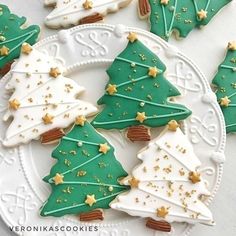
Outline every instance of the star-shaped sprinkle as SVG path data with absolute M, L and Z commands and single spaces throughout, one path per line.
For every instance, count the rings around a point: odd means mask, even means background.
M 207 11 L 206 11 L 202 9 L 201 10 L 197 12 L 197 15 L 199 20 L 203 20 L 207 18 Z
M 155 67 L 150 67 L 148 73 L 148 75 L 154 78 L 158 75 L 158 69 Z
M 201 181 L 201 177 L 200 173 L 196 172 L 190 172 L 189 175 L 189 181 L 190 179 L 192 183 L 195 184 Z
M 228 107 L 231 101 L 226 95 L 225 97 L 221 98 L 219 102 L 221 106 L 226 107 Z
M 129 42 L 133 43 L 137 40 L 138 40 L 137 34 L 133 32 L 130 32 L 127 38 L 129 41 Z
M 20 106 L 20 102 L 16 99 L 12 99 L 14 100 L 10 100 L 9 103 L 9 108 L 15 110 L 17 110 Z
M 110 149 L 110 146 L 106 143 L 102 144 L 99 145 L 100 149 L 99 147 L 99 152 L 104 153 L 102 154 L 106 154 Z
M 160 3 L 164 5 L 168 5 L 169 1 L 170 0 L 161 0 Z
M 145 114 L 145 112 L 137 112 L 137 115 L 135 119 L 141 123 L 143 123 L 147 118 Z
M 25 54 L 29 55 L 33 49 L 32 49 L 31 45 L 27 43 L 23 43 L 21 48 L 21 52 Z
M 84 126 L 84 125 L 86 121 L 86 120 L 85 116 L 78 116 L 77 118 L 76 116 L 75 124 L 77 125 Z
M 58 173 L 53 177 L 54 184 L 57 185 L 62 184 L 64 181 L 63 182 L 64 176 Z
M 179 128 L 180 127 L 176 120 L 172 120 L 168 122 L 168 130 L 172 131 L 176 131 L 178 127 Z
M 51 77 L 56 78 L 61 74 L 61 73 L 58 67 L 54 68 L 51 68 L 49 74 Z
M 95 195 L 94 194 L 92 195 L 87 195 L 85 202 L 87 204 L 91 207 L 94 203 L 96 203 Z
M 42 119 L 45 125 L 50 124 L 54 123 L 53 122 L 54 116 L 50 115 L 51 114 L 46 113 L 46 115 L 42 117 Z
M 234 51 L 236 50 L 236 41 L 232 41 L 234 42 L 229 42 L 228 45 L 228 49 Z
M 128 181 L 129 185 L 133 188 L 137 188 L 140 182 L 139 180 L 133 177 L 129 180 Z
M 88 0 L 86 0 L 83 4 L 84 9 L 87 10 L 94 8 L 93 7 L 93 2 Z
M 0 56 L 7 56 L 8 55 L 10 50 L 9 49 L 8 47 L 4 46 L 3 45 L 0 49 Z
M 116 87 L 118 86 L 112 84 L 108 84 L 108 86 L 106 90 L 106 92 L 110 95 L 112 95 L 116 93 L 117 91 Z
M 158 208 L 156 213 L 158 217 L 165 218 L 168 214 L 169 213 L 168 208 L 167 208 L 163 206 L 159 208 Z

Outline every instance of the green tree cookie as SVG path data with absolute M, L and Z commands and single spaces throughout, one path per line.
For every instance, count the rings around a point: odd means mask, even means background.
M 38 37 L 40 30 L 39 26 L 33 25 L 30 26 L 26 28 L 27 27 L 22 27 L 25 23 L 27 18 L 23 17 L 19 17 L 15 15 L 10 12 L 7 6 L 3 5 L 0 4 L 0 68 L 2 68 L 8 63 L 19 57 L 21 49 L 22 43 L 26 42 L 32 45 L 35 43 Z
M 105 209 L 109 208 L 109 203 L 120 193 L 128 189 L 124 186 L 123 186 L 118 183 L 118 179 L 128 176 L 119 162 L 115 159 L 114 152 L 114 148 L 108 143 L 106 139 L 96 132 L 94 128 L 87 122 L 86 122 L 84 117 L 78 117 L 75 125 L 71 131 L 65 136 L 62 138 L 60 143 L 52 154 L 53 158 L 57 159 L 57 163 L 52 168 L 49 176 L 45 177 L 44 181 L 50 183 L 52 188 L 52 192 L 49 198 L 42 207 L 41 212 L 41 216 L 54 216 L 58 217 L 67 214 L 79 214 L 99 208 Z
M 136 34 L 130 33 L 128 37 L 129 42 L 125 50 L 119 55 L 115 59 L 111 67 L 107 70 L 110 80 L 106 88 L 106 93 L 99 99 L 98 104 L 100 105 L 104 104 L 105 106 L 101 113 L 96 116 L 92 123 L 96 128 L 113 129 L 123 129 L 132 126 L 137 126 L 141 124 L 151 127 L 156 127 L 165 125 L 171 120 L 182 120 L 188 117 L 192 113 L 184 106 L 167 101 L 168 98 L 180 95 L 179 91 L 167 80 L 164 78 L 163 74 L 166 69 L 165 65 L 161 62 L 157 56 L 153 53 L 138 40 Z

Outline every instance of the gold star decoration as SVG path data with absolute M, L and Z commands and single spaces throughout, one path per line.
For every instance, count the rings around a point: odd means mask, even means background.
M 106 90 L 110 96 L 111 95 L 112 95 L 116 93 L 117 92 L 116 85 L 108 84 L 108 86 Z
M 17 110 L 20 106 L 20 102 L 16 99 L 12 99 L 14 100 L 10 100 L 9 103 L 9 108 L 15 110 Z
M 93 2 L 88 0 L 86 0 L 83 4 L 84 9 L 87 10 L 94 8 L 93 7 Z
M 45 125 L 50 124 L 54 123 L 53 122 L 54 116 L 50 115 L 51 114 L 46 113 L 46 115 L 42 117 L 42 119 Z
M 169 213 L 168 208 L 167 208 L 163 206 L 159 208 L 158 208 L 156 213 L 158 217 L 165 218 Z
M 100 152 L 104 154 L 106 154 L 110 149 L 109 145 L 106 143 L 98 145 L 100 146 L 99 151 Z
M 10 49 L 5 46 L 2 46 L 0 49 L 0 56 L 7 56 L 8 55 L 10 50 L 8 50 Z
M 85 116 L 78 116 L 75 121 L 76 126 L 77 125 L 84 126 L 84 125 L 86 121 L 86 120 Z
M 231 101 L 226 95 L 225 97 L 221 98 L 219 102 L 221 106 L 228 107 Z
M 201 181 L 201 177 L 200 173 L 196 172 L 190 172 L 189 175 L 189 181 L 190 179 L 192 183 L 195 184 Z
M 62 184 L 64 181 L 63 182 L 64 176 L 58 173 L 53 177 L 53 180 L 56 186 L 57 185 Z
M 172 131 L 176 131 L 178 127 L 179 128 L 180 127 L 176 120 L 172 120 L 168 122 L 168 130 Z
M 25 54 L 29 55 L 33 49 L 32 49 L 31 45 L 27 43 L 23 43 L 21 48 L 21 52 Z
M 235 51 L 236 49 L 236 41 L 232 41 L 234 42 L 229 42 L 228 45 L 228 47 L 226 47 L 230 50 Z
M 203 20 L 207 18 L 207 11 L 206 11 L 202 9 L 201 10 L 197 12 L 197 15 L 199 20 Z
M 94 203 L 96 203 L 95 195 L 94 194 L 92 195 L 87 195 L 85 202 L 87 204 L 91 207 Z
M 137 112 L 137 115 L 135 119 L 141 123 L 145 122 L 143 121 L 147 119 L 147 118 L 145 114 L 145 112 Z
M 56 78 L 61 74 L 61 73 L 58 67 L 54 68 L 51 68 L 49 74 L 51 77 Z
M 164 5 L 168 5 L 169 1 L 170 0 L 161 0 L 160 3 Z
M 148 75 L 154 78 L 158 75 L 158 69 L 155 67 L 150 67 L 148 73 Z
M 129 180 L 128 181 L 129 185 L 133 188 L 137 188 L 140 182 L 139 180 L 134 177 L 133 177 Z
M 130 32 L 127 38 L 129 41 L 129 42 L 133 43 L 137 40 L 138 40 L 137 34 L 133 32 Z

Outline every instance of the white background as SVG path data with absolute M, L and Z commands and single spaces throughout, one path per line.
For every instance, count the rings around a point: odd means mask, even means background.
M 213 78 L 219 64 L 223 60 L 225 53 L 225 49 L 228 41 L 236 40 L 236 1 L 235 0 L 223 9 L 203 30 L 195 30 L 191 32 L 187 39 L 178 41 L 171 39 L 170 43 L 178 47 L 182 52 L 196 63 L 208 79 L 210 83 Z M 236 149 L 236 134 L 231 134 L 227 136 L 226 157 L 226 161 L 224 169 L 224 173 L 222 183 L 219 191 L 211 206 L 212 211 L 217 225 L 212 227 L 197 225 L 192 232 L 192 236 L 236 236 Z M 43 19 L 52 9 L 43 7 L 43 0 L 1 0 L 0 3 L 8 5 L 13 12 L 19 15 L 27 16 L 29 24 L 37 24 L 41 26 L 41 39 L 57 32 L 56 30 L 48 30 L 43 24 Z M 129 26 L 133 26 L 149 30 L 148 22 L 139 20 L 137 14 L 137 0 L 134 0 L 127 8 L 123 9 L 118 13 L 109 15 L 105 18 L 105 22 L 111 24 L 124 24 Z M 0 236 L 9 236 L 14 235 L 0 219 Z

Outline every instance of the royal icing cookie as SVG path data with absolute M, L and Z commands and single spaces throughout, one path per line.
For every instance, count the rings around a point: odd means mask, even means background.
M 26 17 L 18 17 L 18 16 L 11 13 L 7 6 L 3 5 L 0 4 L 0 69 L 4 67 L 7 64 L 11 62 L 16 58 L 18 58 L 20 54 L 21 46 L 24 42 L 30 43 L 31 45 L 35 43 L 38 37 L 40 30 L 39 26 L 33 25 L 32 25 L 28 27 L 23 27 L 26 21 Z
M 150 31 L 155 34 L 166 40 L 168 40 L 174 30 L 177 32 L 177 36 L 182 37 L 186 37 L 193 28 L 203 26 L 209 23 L 210 20 L 227 4 L 233 0 L 204 0 L 200 1 L 194 0 L 181 1 L 175 0 L 139 0 L 139 14 L 141 18 L 149 18 L 150 23 L 151 27 Z
M 127 6 L 132 0 L 45 0 L 45 5 L 48 6 L 56 5 L 55 9 L 46 17 L 45 22 L 47 26 L 52 28 L 67 27 L 74 25 L 89 23 L 97 22 L 102 20 L 104 16 L 111 12 L 116 12 L 121 8 Z
M 185 106 L 169 102 L 168 98 L 180 95 L 179 91 L 167 80 L 164 78 L 163 73 L 167 70 L 165 66 L 156 55 L 152 52 L 140 41 L 138 39 L 136 33 L 131 33 L 127 36 L 129 41 L 125 50 L 116 57 L 113 63 L 107 71 L 110 79 L 106 87 L 106 91 L 103 97 L 99 98 L 98 105 L 105 105 L 104 109 L 96 116 L 92 123 L 96 128 L 111 129 L 123 129 L 132 126 L 145 125 L 151 127 L 155 127 L 165 125 L 172 119 L 178 120 L 182 120 L 188 117 L 192 113 Z
M 26 43 L 22 45 L 22 53 L 19 60 L 14 66 L 11 71 L 11 77 L 6 86 L 7 90 L 13 91 L 13 93 L 9 100 L 9 104 L 8 109 L 3 119 L 6 121 L 11 117 L 13 117 L 13 121 L 8 128 L 3 143 L 6 146 L 13 146 L 22 143 L 26 143 L 31 140 L 39 138 L 41 134 L 55 128 L 64 128 L 73 123 L 76 118 L 81 115 L 85 116 L 94 114 L 97 110 L 92 104 L 82 101 L 77 98 L 79 94 L 83 92 L 84 88 L 79 86 L 72 80 L 63 76 L 64 68 L 60 65 L 52 58 L 32 48 L 29 44 Z
M 200 223 L 212 225 L 213 223 L 212 213 L 201 200 L 201 196 L 210 194 L 206 187 L 206 182 L 201 175 L 199 168 L 201 164 L 198 158 L 194 153 L 192 146 L 188 139 L 177 126 L 173 126 L 174 121 L 172 121 L 159 137 L 151 141 L 147 147 L 143 149 L 138 153 L 138 158 L 143 162 L 133 170 L 131 175 L 122 180 L 120 183 L 131 186 L 131 190 L 118 196 L 110 205 L 114 209 L 126 212 L 133 216 L 150 217 L 157 221 L 166 221 L 170 223 L 175 222 L 186 222 L 191 224 Z
M 218 101 L 224 115 L 226 125 L 226 129 L 227 133 L 232 132 L 236 132 L 236 124 L 235 120 L 236 114 L 236 63 L 236 41 L 233 41 L 228 43 L 226 59 L 225 57 L 224 61 L 218 66 L 218 71 L 212 82 L 216 87 L 217 85 L 217 89 L 216 93 Z
M 43 216 L 62 216 L 66 214 L 79 214 L 100 208 L 105 209 L 109 208 L 109 203 L 119 194 L 127 190 L 127 186 L 123 186 L 118 183 L 119 179 L 127 176 L 127 174 L 124 170 L 119 162 L 115 158 L 114 153 L 114 149 L 108 141 L 104 137 L 97 133 L 95 129 L 88 123 L 84 117 L 80 117 L 76 122 L 74 127 L 67 135 L 62 138 L 60 143 L 56 149 L 52 153 L 53 158 L 57 159 L 57 163 L 52 168 L 49 176 L 43 178 L 46 182 L 51 184 L 52 192 L 49 198 L 42 207 L 41 214 Z

